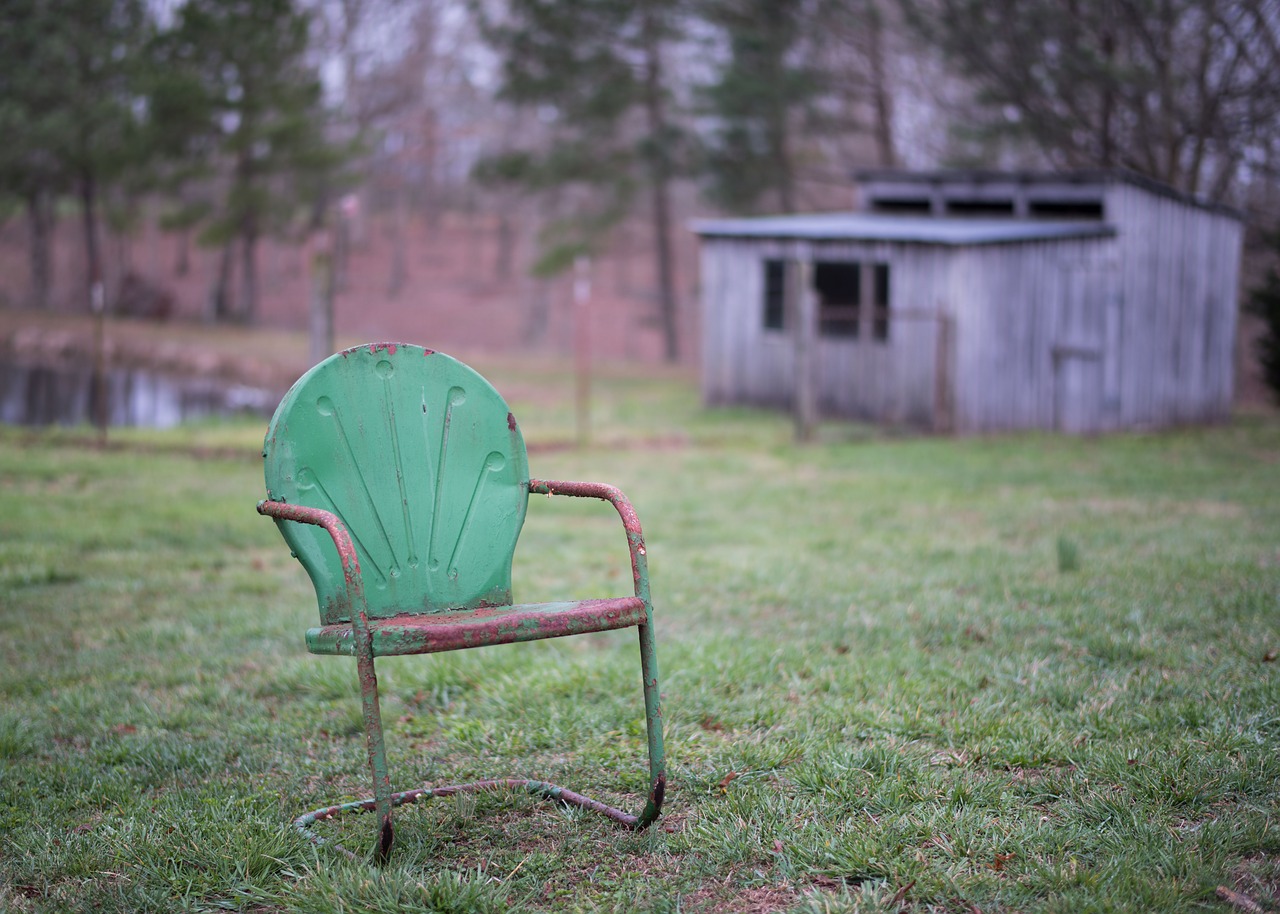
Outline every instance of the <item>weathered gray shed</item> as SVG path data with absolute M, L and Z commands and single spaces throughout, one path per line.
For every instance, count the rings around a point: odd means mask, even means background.
M 707 403 L 752 403 L 786 407 L 811 395 L 824 413 L 967 433 L 1040 427 L 1078 433 L 1224 419 L 1231 406 L 1241 220 L 1226 208 L 1205 205 L 1151 181 L 1124 172 L 1054 174 L 868 172 L 860 175 L 862 211 L 850 213 L 698 221 L 693 228 L 702 237 L 702 390 Z

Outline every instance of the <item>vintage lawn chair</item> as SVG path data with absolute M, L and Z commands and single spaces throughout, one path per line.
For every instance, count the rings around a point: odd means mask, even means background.
M 393 843 L 392 808 L 421 798 L 481 790 L 514 789 L 599 812 L 627 827 L 642 830 L 659 816 L 665 789 L 661 715 L 646 554 L 639 521 L 626 496 L 612 485 L 531 480 L 521 432 L 502 397 L 475 371 L 448 356 L 412 345 L 387 343 L 357 347 L 334 355 L 305 373 L 283 398 L 268 428 L 263 450 L 267 496 L 257 511 L 272 518 L 314 584 L 322 623 L 305 634 L 310 652 L 356 657 L 374 797 L 308 812 L 294 822 L 300 833 L 321 844 L 311 827 L 316 821 L 349 811 L 376 811 L 378 830 L 375 858 L 385 862 Z M 375 657 L 428 653 L 632 627 L 638 628 L 649 756 L 649 791 L 643 810 L 635 817 L 566 789 L 536 780 L 509 778 L 392 793 L 388 772 L 375 671 Z M 512 604 L 512 557 L 531 493 L 599 498 L 613 504 L 625 528 L 635 586 L 633 596 L 568 602 Z

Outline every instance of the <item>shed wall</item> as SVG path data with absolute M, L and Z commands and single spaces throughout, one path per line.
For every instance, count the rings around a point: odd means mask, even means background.
M 889 264 L 890 274 L 889 339 L 880 342 L 864 334 L 857 339 L 818 336 L 816 344 L 815 384 L 821 409 L 826 413 L 864 419 L 926 426 L 933 425 L 937 385 L 938 315 L 947 296 L 953 251 L 943 247 L 892 243 L 808 242 L 706 238 L 702 245 L 703 347 L 702 371 L 704 400 L 710 404 L 745 403 L 785 407 L 791 404 L 795 388 L 795 342 L 791 332 L 764 329 L 762 316 L 765 259 L 796 259 Z
M 1119 370 L 1119 407 L 1117 424 L 1122 427 L 1158 426 L 1225 419 L 1229 415 L 1234 389 L 1234 342 L 1236 330 L 1241 224 L 1229 215 L 1188 206 L 1173 198 L 1153 194 L 1130 184 L 1116 183 L 1109 186 L 1106 204 L 1107 219 L 1118 227 L 1118 263 L 1121 298 L 1119 328 L 1123 357 Z
M 1105 373 L 1118 356 L 1114 334 L 1107 334 L 1108 302 L 1115 300 L 1114 238 L 968 247 L 957 253 L 951 301 L 955 314 L 955 429 L 963 433 L 1035 428 L 1082 432 L 1099 431 L 1114 424 L 1114 409 L 1106 395 Z
M 748 403 L 786 407 L 792 402 L 796 375 L 793 334 L 763 328 L 764 259 L 888 262 L 891 271 L 890 340 L 817 338 L 814 372 L 820 407 L 829 414 L 936 427 L 939 404 L 949 401 L 954 428 L 962 433 L 1034 428 L 1087 432 L 1220 420 L 1228 417 L 1232 401 L 1241 225 L 1233 216 L 1118 180 L 1106 185 L 1105 218 L 1116 230 L 1116 237 L 961 246 L 918 243 L 705 237 L 702 244 L 703 392 L 707 403 Z M 939 313 L 953 318 L 948 335 L 941 335 Z M 941 387 L 938 364 L 947 366 Z
M 703 400 L 710 404 L 744 403 L 784 407 L 790 403 L 794 375 L 790 336 L 763 331 L 761 310 L 764 290 L 763 259 L 797 257 L 797 244 L 730 239 L 705 239 L 701 247 L 702 329 L 701 328 Z

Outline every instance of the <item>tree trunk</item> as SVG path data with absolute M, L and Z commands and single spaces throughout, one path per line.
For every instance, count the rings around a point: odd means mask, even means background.
M 776 98 L 767 102 L 768 109 L 766 130 L 768 144 L 773 165 L 774 181 L 774 188 L 777 194 L 777 207 L 780 212 L 788 214 L 796 211 L 795 200 L 795 185 L 788 139 L 787 114 L 786 105 Z
M 105 336 L 106 302 L 96 221 L 96 180 L 92 171 L 86 167 L 81 176 L 81 192 L 83 227 L 85 243 L 86 273 L 89 313 L 94 317 L 94 348 L 92 412 L 98 432 L 100 445 L 106 444 L 108 417 Z
M 1115 95 L 1116 89 L 1113 72 L 1116 48 L 1114 36 L 1108 31 L 1102 37 L 1102 54 L 1106 67 L 1104 74 L 1099 119 L 1100 138 L 1099 163 L 1102 168 L 1108 169 L 1114 166 L 1113 122 L 1115 113 Z
M 50 309 L 52 266 L 52 229 L 53 217 L 51 196 L 46 189 L 42 188 L 30 192 L 26 199 L 28 214 L 30 250 L 30 292 L 28 302 L 30 307 L 44 311 Z
M 501 281 L 507 280 L 511 277 L 515 243 L 515 232 L 510 213 L 505 201 L 499 201 L 501 209 L 497 230 L 494 271 L 495 278 Z
M 251 227 L 242 235 L 241 262 L 241 293 L 237 317 L 238 321 L 246 325 L 252 325 L 256 319 L 258 300 L 258 283 L 256 250 L 257 234 Z
M 98 298 L 103 294 L 102 285 L 103 279 L 101 257 L 97 228 L 96 205 L 96 182 L 92 173 L 87 171 L 81 175 L 82 226 L 84 238 L 86 273 L 86 289 L 88 309 L 91 313 L 97 312 L 99 303 Z
M 310 354 L 312 363 L 318 363 L 334 351 L 334 284 L 332 246 L 328 239 L 317 238 L 311 260 Z
M 190 273 L 190 243 L 191 229 L 183 228 L 178 231 L 176 241 L 176 247 L 175 276 L 184 277 Z
M 676 297 L 674 273 L 674 256 L 671 238 L 671 226 L 669 180 L 664 176 L 660 179 L 655 177 L 652 188 L 653 224 L 661 324 L 663 335 L 665 361 L 675 363 L 679 357 L 678 307 Z
M 210 323 L 219 323 L 228 319 L 231 313 L 230 300 L 230 284 L 232 268 L 233 240 L 224 243 L 220 252 L 218 266 L 210 289 L 206 311 L 206 321 Z
M 424 223 L 427 230 L 428 243 L 433 244 L 439 241 L 439 230 L 442 222 L 443 204 L 437 183 L 437 173 L 440 141 L 439 119 L 436 111 L 432 108 L 427 108 L 422 114 L 422 161 L 423 185 L 422 194 Z
M 674 275 L 674 257 L 671 233 L 670 179 L 669 138 L 663 103 L 662 63 L 659 32 L 652 8 L 646 4 L 642 13 L 646 62 L 644 96 L 651 145 L 650 160 L 651 201 L 660 317 L 666 362 L 677 362 L 679 355 L 678 313 Z
M 333 284 L 335 293 L 347 291 L 348 286 L 349 263 L 353 237 L 358 232 L 355 223 L 356 215 L 340 202 L 337 208 L 334 221 L 333 262 Z
M 873 1 L 869 6 L 868 28 L 869 46 L 869 62 L 876 121 L 875 132 L 880 168 L 896 168 L 897 160 L 892 131 L 892 97 L 887 84 L 884 56 L 884 33 L 881 10 Z
M 795 198 L 795 183 L 789 141 L 788 107 L 775 91 L 766 102 L 766 126 L 767 140 L 772 161 L 779 211 L 789 214 L 796 211 Z M 782 60 L 774 56 L 770 62 L 775 65 L 774 77 L 779 81 L 782 76 Z
M 113 246 L 115 254 L 114 261 L 111 272 L 117 283 L 126 275 L 134 271 L 134 249 L 133 238 L 128 227 L 111 232 L 111 237 L 115 242 Z
M 406 242 L 408 216 L 407 189 L 401 186 L 396 196 L 392 218 L 391 241 L 392 250 L 387 292 L 390 298 L 396 298 L 402 290 L 407 280 L 407 261 Z

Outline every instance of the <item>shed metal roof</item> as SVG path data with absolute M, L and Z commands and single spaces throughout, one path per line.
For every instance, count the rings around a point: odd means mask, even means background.
M 742 218 L 695 220 L 690 226 L 700 236 L 794 240 L 895 242 L 957 246 L 1033 242 L 1037 241 L 1114 236 L 1116 228 L 1102 222 L 959 218 L 884 215 L 865 213 L 820 213 L 813 214 Z
M 854 178 L 862 185 L 878 183 L 904 183 L 931 186 L 972 186 L 1009 184 L 1013 185 L 1050 187 L 1068 185 L 1104 187 L 1109 184 L 1123 183 L 1139 187 L 1151 193 L 1180 201 L 1185 204 L 1244 221 L 1245 215 L 1240 209 L 1204 196 L 1185 193 L 1157 180 L 1127 169 L 1111 168 L 1107 169 L 1086 169 L 1062 172 L 946 169 L 934 171 L 916 171 L 901 169 L 865 169 L 854 172 Z

